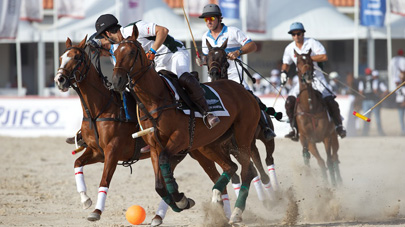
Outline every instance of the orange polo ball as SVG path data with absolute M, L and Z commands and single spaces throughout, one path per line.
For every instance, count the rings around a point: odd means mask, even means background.
M 142 223 L 145 219 L 146 217 L 146 213 L 143 207 L 142 207 L 138 205 L 134 205 L 130 207 L 129 207 L 127 211 L 126 212 L 126 218 L 129 223 L 133 225 L 138 225 Z

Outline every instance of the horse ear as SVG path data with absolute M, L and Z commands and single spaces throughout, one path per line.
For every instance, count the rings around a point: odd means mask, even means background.
M 311 55 L 312 51 L 311 47 L 308 52 L 308 55 Z
M 228 37 L 223 44 L 221 46 L 222 49 L 226 49 L 228 40 Z
M 87 34 L 84 39 L 79 43 L 78 47 L 84 49 L 86 42 L 87 38 Z
M 133 30 L 131 38 L 133 38 L 135 41 L 138 37 L 139 33 L 138 29 L 136 25 L 133 25 Z
M 294 48 L 294 55 L 297 56 L 298 56 L 298 54 Z
M 69 37 L 68 37 L 65 44 L 66 46 L 66 48 L 68 48 L 72 46 L 72 43 Z
M 207 38 L 206 40 L 206 44 L 208 48 L 209 52 L 212 48 L 212 47 Z

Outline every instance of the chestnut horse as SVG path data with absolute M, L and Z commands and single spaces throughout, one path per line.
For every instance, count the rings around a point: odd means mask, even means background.
M 82 123 L 81 129 L 84 140 L 88 146 L 84 152 L 74 163 L 77 188 L 80 195 L 84 210 L 88 208 L 93 204 L 90 198 L 86 193 L 86 186 L 84 181 L 83 166 L 99 162 L 104 162 L 104 168 L 99 188 L 98 198 L 95 210 L 88 216 L 88 220 L 93 221 L 99 220 L 103 211 L 107 192 L 118 161 L 131 161 L 135 155 L 137 160 L 149 158 L 151 153 L 140 153 L 140 147 L 136 148 L 136 142 L 131 136 L 137 129 L 137 123 L 125 121 L 122 115 L 122 102 L 120 94 L 108 89 L 106 85 L 106 81 L 95 68 L 85 50 L 85 46 L 86 37 L 77 45 L 73 46 L 69 37 L 66 42 L 66 51 L 60 58 L 61 65 L 55 77 L 55 81 L 59 89 L 65 93 L 70 88 L 75 89 L 81 98 L 84 119 Z M 215 163 L 199 153 L 197 150 L 189 152 L 191 156 L 198 161 L 214 183 L 221 176 L 216 169 Z M 179 155 L 170 160 L 170 164 L 173 169 L 186 155 Z M 154 219 L 161 223 L 161 217 L 154 216 Z
M 295 115 L 298 128 L 300 141 L 303 147 L 304 154 L 309 151 L 317 160 L 322 172 L 322 176 L 327 179 L 327 172 L 324 160 L 321 157 L 315 144 L 323 141 L 327 156 L 327 165 L 328 167 L 332 185 L 336 186 L 342 182 L 339 167 L 338 153 L 339 145 L 337 134 L 335 130 L 335 126 L 332 120 L 328 117 L 328 113 L 325 105 L 324 105 L 321 93 L 313 89 L 312 84 L 314 77 L 314 65 L 311 56 L 311 48 L 307 54 L 298 54 L 294 49 L 294 53 L 297 58 L 297 65 L 299 80 L 299 94 L 297 98 L 295 110 Z M 309 163 L 308 159 L 305 163 Z M 309 154 L 307 157 L 309 160 Z
M 275 172 L 274 161 L 273 155 L 275 148 L 275 143 L 274 139 L 267 140 L 265 139 L 262 127 L 259 125 L 256 131 L 255 138 L 263 142 L 265 146 L 266 150 L 266 157 L 265 161 L 269 172 L 269 176 L 266 172 L 263 167 L 258 149 L 256 145 L 256 140 L 253 140 L 251 148 L 252 152 L 251 157 L 257 169 L 259 170 L 262 181 L 265 186 L 265 188 L 271 192 L 272 191 L 268 188 L 272 186 L 275 191 L 277 191 L 279 186 L 277 180 Z M 207 57 L 208 74 L 213 82 L 222 79 L 228 79 L 228 71 L 229 63 L 227 59 L 227 54 L 225 50 L 227 46 L 227 40 L 219 47 L 212 47 L 207 39 L 207 46 L 209 51 Z M 269 124 L 270 128 L 274 131 L 274 127 L 271 119 L 269 115 L 265 114 L 266 119 Z M 233 180 L 238 177 L 235 173 Z
M 242 222 L 242 214 L 245 208 L 249 187 L 254 176 L 252 172 L 253 165 L 250 161 L 250 145 L 254 138 L 255 131 L 259 120 L 259 108 L 253 96 L 237 83 L 230 81 L 219 81 L 207 84 L 219 94 L 225 107 L 228 111 L 230 116 L 226 117 L 220 116 L 221 122 L 212 129 L 208 129 L 200 117 L 189 124 L 190 117 L 181 112 L 176 108 L 178 104 L 159 75 L 152 67 L 152 62 L 147 59 L 145 53 L 137 39 L 139 33 L 135 25 L 132 36 L 122 40 L 114 53 L 116 60 L 116 64 L 114 68 L 112 81 L 115 89 L 123 92 L 128 82 L 135 92 L 135 98 L 141 110 L 140 117 L 145 119 L 140 122 L 143 128 L 155 127 L 154 133 L 143 137 L 147 144 L 151 145 L 151 159 L 155 174 L 155 188 L 157 192 L 173 210 L 179 212 L 193 206 L 194 202 L 178 191 L 178 186 L 172 172 L 168 166 L 168 159 L 181 151 L 197 149 L 209 159 L 216 162 L 224 171 L 213 187 L 213 193 L 212 202 L 221 202 L 220 193 L 226 186 L 238 167 L 232 160 L 228 151 L 222 149 L 214 150 L 209 145 L 219 138 L 232 127 L 238 149 L 239 162 L 242 167 L 242 185 L 229 223 Z

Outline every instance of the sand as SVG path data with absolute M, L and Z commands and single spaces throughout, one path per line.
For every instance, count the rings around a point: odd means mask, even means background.
M 303 162 L 300 144 L 280 137 L 276 139 L 276 151 L 274 155 L 276 164 L 276 171 L 280 187 L 277 198 L 267 209 L 259 200 L 252 184 L 243 218 L 245 226 L 278 226 L 285 225 L 310 226 L 405 226 L 405 137 L 398 136 L 397 116 L 394 110 L 383 110 L 384 124 L 387 137 L 377 137 L 374 127 L 370 137 L 352 137 L 339 140 L 340 144 L 339 156 L 343 185 L 337 188 L 322 183 L 319 168 L 315 160 L 311 159 L 310 167 L 306 167 Z M 101 163 L 90 165 L 83 168 L 89 196 L 94 200 L 90 209 L 83 210 L 76 189 L 73 166 L 74 161 L 78 156 L 70 153 L 75 147 L 65 143 L 64 138 L 56 137 L 24 138 L 0 137 L 0 226 L 130 226 L 125 217 L 125 210 L 132 205 L 140 205 L 146 209 L 147 217 L 141 226 L 148 226 L 158 206 L 160 199 L 154 189 L 154 177 L 150 160 L 143 160 L 133 165 L 133 173 L 127 168 L 118 166 L 108 193 L 105 210 L 99 222 L 90 222 L 85 218 L 94 208 L 103 167 Z M 197 202 L 192 209 L 177 213 L 169 210 L 162 226 L 226 226 L 219 211 L 210 206 L 212 183 L 195 161 L 188 157 L 176 168 L 175 175 L 181 191 Z M 228 189 L 232 206 L 236 198 L 231 185 Z M 326 159 L 322 144 L 318 144 L 321 155 Z M 259 143 L 259 148 L 264 159 L 264 147 Z

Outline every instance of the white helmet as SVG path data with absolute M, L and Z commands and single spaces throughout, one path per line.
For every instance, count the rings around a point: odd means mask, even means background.
M 339 77 L 339 74 L 336 72 L 334 71 L 329 74 L 329 79 L 335 79 Z

